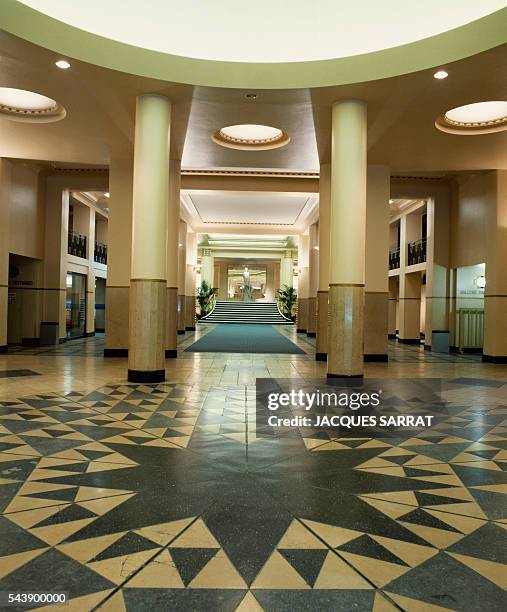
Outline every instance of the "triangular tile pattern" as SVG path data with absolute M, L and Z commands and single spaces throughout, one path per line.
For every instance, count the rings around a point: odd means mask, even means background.
M 484 588 L 495 606 L 505 584 L 504 540 L 507 531 L 505 466 L 507 453 L 505 386 L 490 387 L 476 407 L 470 405 L 470 385 L 456 382 L 447 394 L 447 418 L 432 430 L 405 432 L 379 438 L 326 431 L 301 432 L 302 442 L 294 437 L 267 441 L 255 428 L 251 397 L 245 401 L 245 389 L 168 384 L 156 385 L 113 384 L 91 393 L 40 394 L 0 403 L 0 535 L 0 590 L 14 587 L 28 576 L 43 575 L 50 563 L 57 581 L 70 574 L 82 577 L 83 586 L 71 592 L 71 609 L 123 610 L 141 601 L 158 601 L 164 592 L 183 609 L 218 600 L 240 610 L 312 608 L 333 602 L 337 609 L 371 609 L 377 612 L 449 609 L 449 602 L 433 600 L 428 592 L 415 590 L 414 584 L 422 584 L 420 576 L 439 576 L 443 573 L 467 579 L 477 592 Z M 233 545 L 235 524 L 219 528 L 203 516 L 209 505 L 225 508 L 242 496 L 247 477 L 238 458 L 253 441 L 252 459 L 275 500 L 284 493 L 284 509 L 277 505 L 262 510 L 266 513 L 290 510 L 292 516 L 279 532 L 260 531 L 256 537 L 271 543 L 253 576 L 244 577 L 245 569 Z M 171 487 L 171 503 L 159 500 L 158 489 Z M 453 593 L 454 598 L 473 601 L 473 592 Z M 315 466 L 324 467 L 321 481 Z

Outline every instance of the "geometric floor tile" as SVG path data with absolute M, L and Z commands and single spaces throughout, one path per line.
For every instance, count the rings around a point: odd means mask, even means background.
M 0 402 L 0 590 L 60 590 L 70 592 L 69 609 L 118 612 L 145 609 L 260 611 L 337 610 L 436 612 L 447 610 L 497 610 L 505 608 L 507 529 L 507 441 L 506 384 L 497 378 L 484 388 L 463 377 L 449 381 L 445 418 L 432 430 L 397 432 L 379 438 L 318 430 L 268 438 L 255 423 L 255 392 L 250 386 L 236 383 L 191 382 L 140 385 L 120 382 L 105 384 L 93 391 L 40 392 Z M 307 355 L 287 358 L 270 357 L 270 367 L 287 368 L 303 362 L 310 378 L 313 366 Z M 242 355 L 228 361 L 226 367 L 242 369 Z

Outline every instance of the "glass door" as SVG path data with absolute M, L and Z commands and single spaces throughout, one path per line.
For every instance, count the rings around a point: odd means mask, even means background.
M 85 333 L 86 311 L 86 276 L 75 273 L 67 273 L 66 306 L 66 332 L 67 338 L 83 337 Z

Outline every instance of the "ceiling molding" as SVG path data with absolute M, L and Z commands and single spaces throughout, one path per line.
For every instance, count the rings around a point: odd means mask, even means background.
M 260 170 L 249 170 L 243 169 L 239 170 L 217 169 L 181 169 L 181 176 L 241 176 L 264 177 L 302 178 L 315 179 L 319 178 L 319 173 L 313 172 L 282 171 Z

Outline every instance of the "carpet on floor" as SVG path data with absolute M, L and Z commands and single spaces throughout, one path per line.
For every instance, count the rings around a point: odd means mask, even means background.
M 283 354 L 305 354 L 305 352 L 271 325 L 257 324 L 219 324 L 217 327 L 188 347 L 187 352 L 246 353 Z

